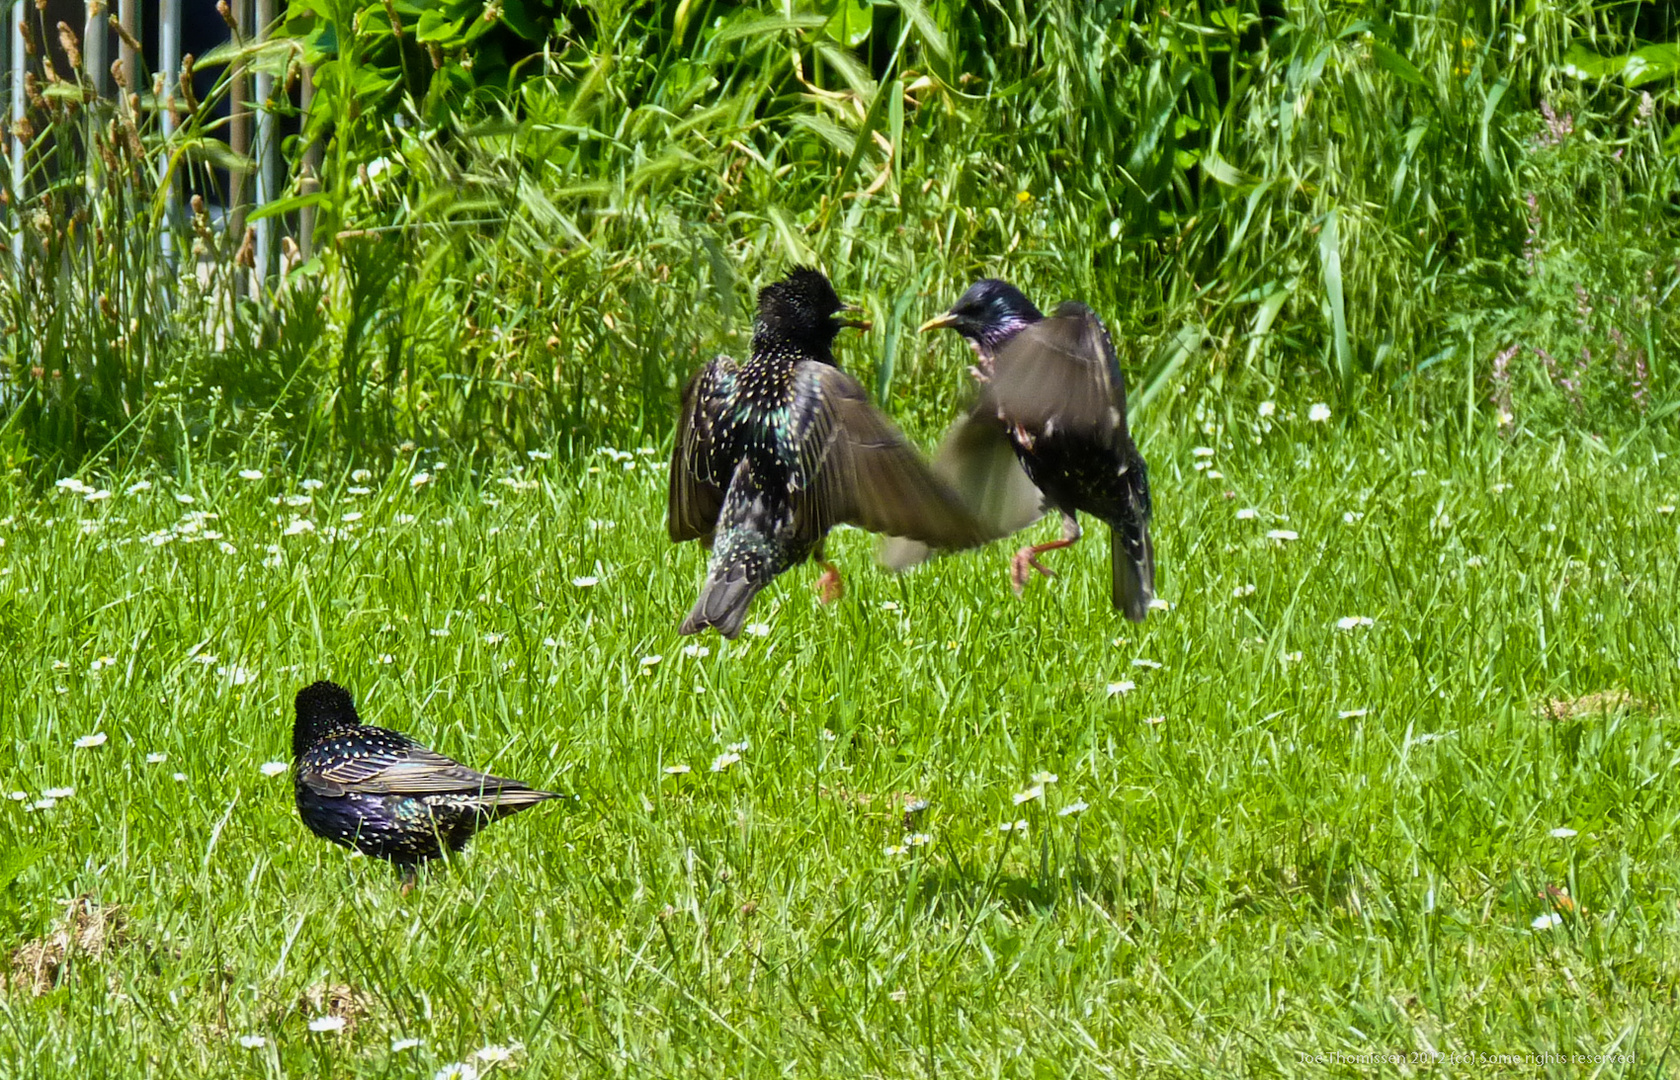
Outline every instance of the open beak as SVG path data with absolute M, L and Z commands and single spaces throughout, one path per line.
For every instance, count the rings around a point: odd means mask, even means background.
M 841 319 L 837 321 L 841 327 L 852 327 L 866 332 L 872 329 L 873 323 L 864 317 L 857 319 Z M 846 305 L 842 308 L 842 312 L 863 314 L 863 309 L 855 305 Z
M 957 322 L 956 316 L 947 312 L 925 322 L 919 326 L 918 333 L 923 333 L 933 330 L 951 327 Z

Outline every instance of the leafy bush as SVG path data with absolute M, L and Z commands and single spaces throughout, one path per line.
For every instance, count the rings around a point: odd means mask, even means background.
M 1006 274 L 1044 302 L 1080 295 L 1111 318 L 1140 412 L 1171 404 L 1161 390 L 1193 379 L 1256 396 L 1294 379 L 1324 379 L 1346 406 L 1423 398 L 1473 422 L 1486 405 L 1527 425 L 1643 422 L 1673 403 L 1675 249 L 1680 248 L 1680 81 L 1653 29 L 1622 8 L 1402 4 L 1383 8 L 1251 0 L 1183 15 L 1146 4 L 991 6 L 832 3 L 808 14 L 739 5 L 537 7 L 463 2 L 296 0 L 277 44 L 232 48 L 217 60 L 313 80 L 314 96 L 292 153 L 320 152 L 320 191 L 295 186 L 272 212 L 315 211 L 314 256 L 253 292 L 239 285 L 238 240 L 178 221 L 178 245 L 201 245 L 195 274 L 157 255 L 168 221 L 152 170 L 228 164 L 202 107 L 163 139 L 144 98 L 128 107 L 138 139 L 114 140 L 128 114 L 61 80 L 32 113 L 31 181 L 13 197 L 31 238 L 22 274 L 0 286 L 15 335 L 6 346 L 14 452 L 80 455 L 145 435 L 153 448 L 229 426 L 305 448 L 319 435 L 359 452 L 407 439 L 521 446 L 664 431 L 678 381 L 709 351 L 741 348 L 753 287 L 791 261 L 815 260 L 876 313 L 879 329 L 844 358 L 914 423 L 938 423 L 962 389 L 961 365 L 905 332 L 981 274 Z M 61 227 L 81 207 L 116 230 Z

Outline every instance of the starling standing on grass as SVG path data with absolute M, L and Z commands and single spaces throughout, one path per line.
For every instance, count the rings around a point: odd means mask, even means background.
M 968 340 L 976 355 L 977 400 L 967 416 L 954 425 L 936 454 L 934 469 L 955 485 L 991 532 L 1000 535 L 1026 526 L 1052 508 L 1062 515 L 1061 539 L 1021 548 L 1011 561 L 1012 583 L 1019 594 L 1034 570 L 1052 576 L 1037 560 L 1039 553 L 1077 543 L 1082 534 L 1076 512 L 1086 512 L 1110 524 L 1111 602 L 1132 621 L 1143 621 L 1154 596 L 1154 562 L 1149 527 L 1151 508 L 1146 466 L 1128 431 L 1123 377 L 1109 336 L 1098 316 L 1081 302 L 1065 302 L 1048 319 L 1018 290 L 1002 280 L 984 279 L 972 286 L 947 313 L 927 321 L 921 331 L 951 327 Z M 915 545 L 895 541 L 883 548 L 882 561 L 898 569 L 920 561 L 927 553 Z
M 405 892 L 412 887 L 417 864 L 461 849 L 474 834 L 493 821 L 556 796 L 510 780 L 479 773 L 431 751 L 401 733 L 361 724 L 349 692 L 332 682 L 318 681 L 298 692 L 293 740 L 295 798 L 300 816 L 309 829 L 322 838 L 392 862 L 403 874 Z
M 679 630 L 688 635 L 712 626 L 729 639 L 740 632 L 751 598 L 778 574 L 813 556 L 824 568 L 817 589 L 826 604 L 844 591 L 837 569 L 823 560 L 824 539 L 833 527 L 843 522 L 944 550 L 974 546 L 986 538 L 955 492 L 936 477 L 890 422 L 871 405 L 861 384 L 835 366 L 831 344 L 842 326 L 867 328 L 869 324 L 838 317 L 847 309 L 822 272 L 798 267 L 760 292 L 750 357 L 744 365 L 720 355 L 691 378 L 684 391 L 669 477 L 668 532 L 674 543 L 697 538 L 713 550 L 699 599 Z

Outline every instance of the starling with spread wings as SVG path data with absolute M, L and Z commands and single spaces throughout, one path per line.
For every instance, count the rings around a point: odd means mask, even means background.
M 477 772 L 420 745 L 406 735 L 361 723 L 349 692 L 332 682 L 318 681 L 298 692 L 293 737 L 295 798 L 302 822 L 321 838 L 391 862 L 402 872 L 406 889 L 412 886 L 417 864 L 461 849 L 473 835 L 489 823 L 556 796 L 513 781 Z
M 687 635 L 713 626 L 727 638 L 738 636 L 752 598 L 779 574 L 812 556 L 824 567 L 817 589 L 826 603 L 844 591 L 837 569 L 823 559 L 827 532 L 842 523 L 913 540 L 936 550 L 975 546 L 987 538 L 956 492 L 937 477 L 887 418 L 872 406 L 861 384 L 836 366 L 831 345 L 840 328 L 869 324 L 839 317 L 847 310 L 822 272 L 800 267 L 760 292 L 750 357 L 744 364 L 720 355 L 698 372 L 685 387 L 669 476 L 668 531 L 673 542 L 698 539 L 712 550 L 700 596 L 679 630 Z
M 1012 583 L 1019 594 L 1034 570 L 1051 576 L 1036 558 L 1042 552 L 1071 545 L 1083 535 L 1076 513 L 1089 513 L 1110 525 L 1111 602 L 1131 620 L 1143 621 L 1154 596 L 1154 559 L 1149 527 L 1151 505 L 1146 466 L 1128 431 L 1123 377 L 1110 337 L 1098 316 L 1084 304 L 1066 301 L 1047 318 L 1018 290 L 1002 280 L 985 279 L 972 286 L 948 312 L 924 323 L 921 331 L 951 327 L 968 340 L 978 359 L 972 370 L 980 386 L 974 406 L 949 432 L 935 457 L 934 470 L 955 485 L 991 535 L 1018 530 L 1053 508 L 1062 515 L 1061 539 L 1021 548 L 1011 562 Z M 925 558 L 925 550 L 895 541 L 883 548 L 883 561 L 900 568 Z

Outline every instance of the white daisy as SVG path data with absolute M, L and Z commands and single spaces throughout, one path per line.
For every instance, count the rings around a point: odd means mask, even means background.
M 107 734 L 103 732 L 96 732 L 81 737 L 75 740 L 74 746 L 79 749 L 95 748 L 104 744 L 107 740 Z
M 373 474 L 368 470 L 364 468 L 355 469 L 351 474 L 351 480 L 358 483 L 364 483 L 372 479 Z
M 1549 835 L 1554 838 L 1561 839 L 1569 839 L 1578 835 L 1576 830 L 1566 827 L 1561 827 L 1552 829 Z
M 1165 716 L 1154 716 L 1150 717 L 1144 717 L 1143 722 L 1152 726 L 1158 725 L 1165 722 L 1166 718 Z
M 1089 808 L 1087 803 L 1083 800 L 1076 800 L 1061 808 L 1058 812 L 1058 816 L 1065 817 L 1077 815 Z
M 1253 520 L 1258 518 L 1259 512 L 1257 508 L 1249 507 L 1238 509 L 1236 515 L 1237 520 Z
M 692 644 L 687 646 L 683 650 L 684 654 L 689 658 L 700 659 L 707 657 L 710 652 L 709 647 L 699 644 Z
M 724 771 L 741 760 L 741 755 L 736 752 L 727 752 L 716 757 L 710 766 L 710 771 L 716 773 Z
M 1362 616 L 1344 616 L 1335 623 L 1336 629 L 1344 631 L 1371 627 L 1375 624 L 1373 618 Z
M 598 584 L 599 579 L 595 576 L 578 576 L 571 579 L 571 583 L 576 587 L 583 588 L 588 588 L 593 587 Z
M 1541 931 L 1550 930 L 1562 924 L 1563 920 L 1562 916 L 1556 912 L 1549 912 L 1538 916 L 1531 923 L 1532 930 Z
M 1023 819 L 1019 819 L 1012 822 L 1007 821 L 999 824 L 999 832 L 1026 831 L 1028 827 L 1028 822 Z
M 152 483 L 148 480 L 141 480 L 129 486 L 126 490 L 127 495 L 136 495 L 152 489 Z
M 475 1057 L 480 1061 L 489 1064 L 505 1063 L 512 1060 L 516 1053 L 523 1048 L 520 1044 L 516 1043 L 509 1046 L 488 1045 L 476 1052 Z
M 1134 658 L 1131 662 L 1134 667 L 1156 670 L 1162 667 L 1161 663 L 1149 659 L 1139 658 Z
M 283 534 L 287 536 L 295 536 L 315 532 L 315 526 L 313 522 L 307 519 L 294 517 L 284 530 Z
M 434 1074 L 433 1080 L 478 1080 L 479 1073 L 475 1066 L 464 1062 L 445 1065 Z
M 642 657 L 639 662 L 640 666 L 644 668 L 650 668 L 657 665 L 662 662 L 664 656 L 656 654 Z
M 497 632 L 488 632 L 483 635 L 483 639 L 486 644 L 493 645 L 499 644 L 505 640 L 505 634 Z
M 283 774 L 288 770 L 288 764 L 282 761 L 271 761 L 261 765 L 260 770 L 264 776 L 273 777 Z
M 667 766 L 663 770 L 664 774 L 675 776 L 687 774 L 691 772 L 691 767 L 686 764 L 676 764 Z
M 412 488 L 418 488 L 428 483 L 432 480 L 432 476 L 424 472 L 413 475 L 409 481 Z
M 1369 710 L 1365 708 L 1357 708 L 1359 709 L 1343 710 L 1338 713 L 1339 718 L 1344 720 L 1363 717 L 1369 714 Z
M 391 1052 L 398 1053 L 417 1048 L 423 1045 L 423 1040 L 416 1038 L 397 1038 L 392 1040 L 391 1045 Z
M 268 1041 L 265 1037 L 258 1035 L 245 1035 L 239 1037 L 237 1041 L 242 1048 L 249 1050 L 261 1049 L 267 1045 Z
M 262 480 L 266 477 L 263 471 L 256 469 L 245 469 L 240 471 L 238 475 L 242 479 L 253 482 Z
M 345 1019 L 340 1016 L 329 1015 L 316 1018 L 310 1021 L 307 1026 L 309 1031 L 317 1033 L 337 1033 L 343 1031 L 346 1025 Z
M 1031 778 L 1034 783 L 1040 785 L 1056 783 L 1059 779 L 1058 775 L 1047 771 L 1038 771 Z
M 1267 534 L 1267 538 L 1282 542 L 1290 542 L 1299 539 L 1298 534 L 1295 530 L 1279 529 L 1272 529 Z
M 324 486 L 324 482 L 318 479 L 312 478 L 308 478 L 301 481 L 300 486 L 303 490 L 308 491 L 320 490 Z
M 1013 803 L 1017 806 L 1042 798 L 1044 791 L 1044 784 L 1036 784 L 1027 790 L 1017 793 L 1013 797 Z
M 74 787 L 56 787 L 43 790 L 42 795 L 45 798 L 54 800 L 68 798 L 74 795 L 75 791 Z
M 1129 679 L 1116 682 L 1112 682 L 1107 685 L 1107 695 L 1111 697 L 1114 696 L 1127 693 L 1135 689 L 1135 683 Z
M 168 759 L 167 753 L 159 752 L 147 753 L 146 760 L 146 764 L 160 764 L 165 763 Z
M 745 628 L 746 633 L 752 636 L 761 638 L 767 636 L 770 632 L 770 628 L 768 624 L 763 622 L 755 622 L 747 625 Z
M 1309 407 L 1308 419 L 1313 422 L 1324 422 L 1329 420 L 1331 416 L 1331 411 L 1328 405 L 1323 403 L 1315 403 Z
M 1262 418 L 1268 418 L 1276 414 L 1276 405 L 1274 401 L 1266 400 L 1260 403 L 1258 407 L 1258 415 Z
M 547 461 L 552 459 L 552 453 L 541 450 L 530 450 L 526 452 L 529 459 L 535 461 Z

